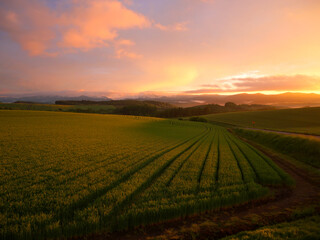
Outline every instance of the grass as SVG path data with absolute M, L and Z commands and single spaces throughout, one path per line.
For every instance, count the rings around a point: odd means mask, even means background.
M 287 155 L 299 161 L 301 161 L 310 165 L 317 168 L 320 168 L 320 141 L 295 136 L 285 135 L 275 133 L 258 131 L 254 130 L 240 129 L 235 128 L 234 131 L 239 135 L 250 140 L 261 144 L 275 150 L 279 152 Z
M 282 131 L 302 133 L 320 135 L 320 107 L 311 107 L 309 108 L 288 109 L 274 110 L 262 111 L 242 112 L 226 113 L 206 115 L 202 117 L 206 117 L 209 121 L 227 125 L 245 127 L 253 127 L 252 121 L 255 121 L 254 128 L 277 130 Z
M 223 238 L 223 240 L 257 240 L 255 239 L 267 240 L 280 239 L 278 240 L 297 239 L 306 239 L 304 240 L 319 239 L 320 237 L 320 216 L 316 215 L 317 216 L 307 217 L 307 218 L 291 222 L 278 224 L 271 226 L 264 227 L 253 231 L 247 231 L 239 233 L 235 235 Z
M 103 113 L 105 114 L 112 113 L 115 108 L 114 106 L 108 105 L 63 105 L 47 104 L 25 103 L 0 103 L 0 109 L 7 110 L 24 110 L 45 111 L 57 111 L 68 112 L 99 113 Z
M 263 185 L 275 185 L 290 184 L 290 177 L 279 168 L 268 158 L 253 148 L 232 135 L 224 128 L 204 123 L 131 116 L 80 114 L 59 112 L 0 110 L 0 239 L 29 239 L 54 238 L 80 235 L 103 230 L 112 231 L 179 217 L 249 201 L 267 195 L 269 190 Z

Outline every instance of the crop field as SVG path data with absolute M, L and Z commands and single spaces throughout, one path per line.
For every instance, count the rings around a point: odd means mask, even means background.
M 253 142 L 258 143 L 265 146 L 270 148 L 276 151 L 291 157 L 301 162 L 307 163 L 307 164 L 316 168 L 320 168 L 320 142 L 318 139 L 314 140 L 315 137 L 301 137 L 294 135 L 285 135 L 272 132 L 267 132 L 261 131 L 236 128 L 234 131 L 236 134 Z
M 291 178 L 267 157 L 260 152 L 231 134 L 224 128 L 204 123 L 129 116 L 82 114 L 55 112 L 0 110 L 0 239 L 32 239 L 82 235 L 100 230 L 112 231 L 184 216 L 209 210 L 241 203 L 267 195 L 268 191 L 267 185 L 292 184 Z
M 235 235 L 224 238 L 221 240 L 252 240 L 261 239 L 259 240 L 266 239 L 264 240 L 271 239 L 285 240 L 292 239 L 319 239 L 320 233 L 320 215 L 308 217 L 306 219 L 302 219 L 291 222 L 286 222 L 270 226 L 267 226 L 253 231 L 249 231 L 241 232 Z
M 101 113 L 111 113 L 115 108 L 114 106 L 108 105 L 67 105 L 47 104 L 25 103 L 0 103 L 0 110 L 24 110 L 45 111 L 53 111 L 74 112 L 82 112 Z
M 285 109 L 277 110 L 259 111 L 226 113 L 205 115 L 204 117 L 208 119 L 209 121 L 234 125 L 244 127 L 254 127 L 264 129 L 268 129 L 275 130 L 291 132 L 303 133 L 320 135 L 320 107 L 311 107 L 309 108 Z M 252 122 L 255 122 L 254 126 L 253 126 Z

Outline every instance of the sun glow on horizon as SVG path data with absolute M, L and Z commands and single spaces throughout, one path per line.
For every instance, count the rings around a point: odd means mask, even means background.
M 281 94 L 290 93 L 294 94 L 297 93 L 314 94 L 319 94 L 320 96 L 320 90 L 318 91 L 258 91 L 246 92 L 242 91 L 236 92 L 222 92 L 224 93 L 219 92 L 201 93 L 190 93 L 190 95 L 198 96 L 203 95 L 231 95 L 244 94 L 248 94 L 248 95 L 252 94 L 256 94 L 273 95 L 277 95 Z
M 286 0 L 253 1 L 249 0 L 237 1 L 191 1 L 175 0 L 163 2 L 140 0 L 83 0 L 79 1 L 65 0 L 61 3 L 54 4 L 47 0 L 34 0 L 29 3 L 21 0 L 4 0 L 0 6 L 0 93 L 10 94 L 71 91 L 75 89 L 82 89 L 86 92 L 127 92 L 136 93 L 149 91 L 176 92 L 187 92 L 191 94 L 206 94 L 263 93 L 267 94 L 289 92 L 320 93 L 320 30 L 320 1 Z M 161 8 L 165 11 L 154 11 Z

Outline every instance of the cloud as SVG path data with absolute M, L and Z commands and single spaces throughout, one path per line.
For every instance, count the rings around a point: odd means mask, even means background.
M 134 52 L 128 51 L 122 48 L 118 48 L 120 49 L 116 49 L 116 53 L 115 57 L 119 59 L 122 58 L 138 59 L 142 58 L 142 55 L 138 54 Z
M 257 78 L 249 78 L 231 79 L 232 85 L 238 89 L 249 91 L 296 91 L 311 90 L 315 90 L 320 88 L 320 77 L 309 76 L 305 75 L 294 75 L 292 76 L 280 75 L 278 76 L 268 76 Z
M 128 48 L 135 45 L 136 44 L 132 41 L 127 39 L 120 39 L 116 41 L 115 41 L 114 45 L 115 51 L 115 58 L 121 59 L 122 58 L 138 59 L 142 58 L 142 55 L 134 52 L 130 50 L 128 50 Z
M 133 46 L 132 41 L 119 39 L 119 31 L 134 28 L 140 29 L 150 27 L 158 28 L 163 31 L 187 31 L 187 23 L 183 22 L 165 26 L 159 23 L 155 23 L 143 15 L 132 10 L 127 7 L 133 4 L 132 1 L 108 0 L 66 0 L 70 7 L 66 8 L 60 7 L 52 9 L 40 0 L 31 0 L 27 2 L 23 0 L 3 0 L 0 6 L 0 30 L 7 32 L 11 38 L 32 56 L 42 55 L 49 56 L 55 56 L 63 52 L 68 52 L 76 50 L 87 51 L 94 48 L 105 47 L 115 47 L 116 58 L 128 57 L 136 59 L 142 56 L 124 48 L 119 48 L 119 45 Z
M 107 46 L 110 42 L 118 37 L 118 30 L 134 28 L 142 28 L 150 26 L 150 23 L 148 19 L 142 15 L 135 12 L 125 7 L 121 2 L 114 0 L 90 0 L 92 1 L 84 0 L 79 0 L 71 12 L 68 12 L 61 17 L 62 23 L 67 29 L 63 34 L 62 40 L 59 44 L 63 47 L 78 48 L 85 50 L 98 47 Z
M 230 92 L 219 88 L 200 88 L 202 89 L 191 90 L 185 91 L 182 93 L 193 94 L 202 94 L 211 93 L 215 93 Z
M 176 23 L 172 25 L 163 25 L 159 23 L 155 23 L 154 26 L 159 29 L 163 31 L 187 31 L 188 29 L 186 25 L 187 25 L 187 22 L 183 22 L 179 23 Z
M 203 86 L 201 87 L 210 88 L 219 88 L 219 85 L 215 84 L 204 84 L 200 86 Z
M 55 34 L 51 31 L 52 23 L 55 19 L 54 14 L 41 2 L 37 0 L 31 0 L 27 2 L 22 0 L 5 0 L 1 2 L 0 9 L 0 29 L 8 33 L 13 40 L 19 43 L 24 50 L 28 51 L 30 55 L 38 55 L 43 54 L 50 55 L 52 54 L 46 51 L 50 43 L 55 36 Z
M 316 91 L 320 90 L 320 77 L 304 75 L 294 75 L 290 76 L 284 75 L 277 76 L 265 76 L 256 78 L 252 77 L 242 78 L 234 78 L 226 80 L 218 80 L 216 84 L 203 84 L 201 89 L 186 91 L 186 93 L 210 93 L 233 92 L 246 92 L 269 91 Z
M 129 9 L 117 0 L 70 0 L 70 8 L 65 9 L 57 8 L 54 12 L 40 0 L 31 0 L 27 2 L 22 0 L 4 0 L 0 6 L 0 29 L 8 33 L 12 39 L 20 44 L 23 49 L 27 51 L 31 55 L 55 55 L 63 49 L 79 49 L 85 51 L 94 48 L 108 46 L 117 42 L 118 32 L 120 30 L 136 28 L 144 28 L 150 26 L 150 21 L 144 16 Z M 56 50 L 60 47 L 60 51 Z

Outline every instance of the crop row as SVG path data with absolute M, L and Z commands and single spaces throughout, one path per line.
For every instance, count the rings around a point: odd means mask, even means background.
M 251 146 L 232 135 L 223 128 L 207 124 L 190 122 L 137 117 L 88 115 L 60 113 L 28 112 L 11 111 L 0 116 L 0 130 L 5 132 L 0 140 L 1 177 L 0 182 L 0 235 L 2 239 L 30 238 L 48 238 L 84 234 L 104 229 L 111 231 L 187 215 L 248 201 L 263 196 L 269 192 L 263 185 L 290 183 L 290 177 L 279 168 L 267 157 Z M 25 116 L 24 122 L 19 118 Z M 6 121 L 10 116 L 11 122 Z

